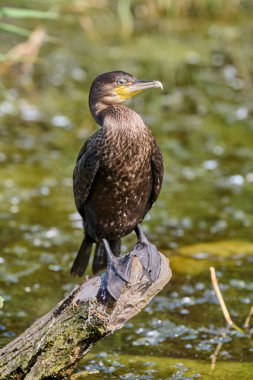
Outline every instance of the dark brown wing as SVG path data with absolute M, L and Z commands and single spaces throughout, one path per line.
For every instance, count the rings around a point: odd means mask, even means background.
M 89 193 L 92 184 L 99 167 L 99 143 L 102 137 L 102 130 L 99 130 L 84 144 L 79 153 L 76 164 L 73 174 L 73 187 L 75 202 L 78 211 L 84 219 L 84 205 Z
M 150 198 L 150 208 L 151 208 L 153 204 L 157 199 L 159 195 L 162 185 L 164 168 L 163 165 L 163 158 L 160 150 L 155 141 L 154 144 L 153 153 L 151 159 L 151 163 L 153 178 L 153 186 Z

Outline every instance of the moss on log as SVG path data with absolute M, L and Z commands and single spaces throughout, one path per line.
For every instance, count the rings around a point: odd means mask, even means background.
M 124 286 L 121 296 L 116 302 L 104 291 L 105 273 L 85 280 L 81 285 L 77 287 L 51 311 L 32 324 L 27 330 L 0 351 L 0 380 L 15 379 L 19 380 L 62 379 L 70 376 L 76 363 L 100 340 L 123 326 L 125 322 L 141 311 L 154 296 L 164 287 L 171 277 L 171 272 L 168 259 L 161 255 L 162 267 L 159 277 L 155 283 L 151 283 L 144 270 L 138 258 L 134 257 L 131 273 L 131 283 Z

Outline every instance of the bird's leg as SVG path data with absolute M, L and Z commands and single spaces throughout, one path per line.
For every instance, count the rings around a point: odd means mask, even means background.
M 112 240 L 109 241 L 109 244 L 112 252 L 114 256 L 118 257 L 120 256 L 121 248 L 121 240 L 119 237 L 118 239 Z
M 143 267 L 147 272 L 152 282 L 155 282 L 159 276 L 161 268 L 161 257 L 157 249 L 154 245 L 149 242 L 142 229 L 140 225 L 138 224 L 135 229 L 136 234 L 138 240 L 134 250 L 130 253 L 138 257 Z
M 138 242 L 142 244 L 150 244 L 141 227 L 140 224 L 137 224 L 136 228 L 135 226 L 135 231 L 137 236 Z
M 112 252 L 109 244 L 107 240 L 103 238 L 103 242 L 107 257 L 107 261 L 106 284 L 106 289 L 111 296 L 116 300 L 120 297 L 122 289 L 125 284 L 130 282 L 131 268 L 133 258 L 129 256 L 131 255 L 126 255 L 122 257 L 115 257 Z

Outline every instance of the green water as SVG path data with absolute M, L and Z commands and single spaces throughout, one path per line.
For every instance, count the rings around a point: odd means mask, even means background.
M 210 379 L 236 379 L 249 380 L 253 379 L 252 346 L 251 335 L 230 331 L 222 338 L 225 323 L 210 283 L 209 266 L 215 266 L 222 291 L 233 320 L 242 326 L 253 302 L 253 233 L 253 159 L 252 20 L 245 17 L 234 22 L 229 21 L 163 20 L 156 27 L 141 24 L 134 35 L 128 39 L 115 31 L 113 20 L 105 11 L 97 25 L 98 34 L 88 28 L 82 29 L 76 14 L 69 20 L 44 21 L 48 32 L 54 41 L 43 45 L 38 62 L 35 66 L 32 76 L 24 79 L 15 72 L 4 76 L 1 83 L 0 122 L 0 229 L 0 295 L 5 298 L 4 307 L 0 311 L 0 346 L 3 346 L 56 304 L 78 281 L 70 278 L 69 270 L 82 238 L 81 220 L 75 210 L 72 193 L 72 172 L 77 153 L 84 140 L 97 129 L 88 111 L 87 98 L 90 83 L 98 73 L 120 68 L 142 79 L 155 79 L 163 82 L 165 91 L 151 90 L 136 97 L 130 104 L 144 119 L 151 128 L 159 143 L 165 160 L 165 178 L 161 195 L 143 224 L 149 239 L 170 257 L 173 277 L 168 285 L 143 312 L 130 321 L 125 327 L 97 345 L 78 367 L 79 371 L 88 371 L 87 379 Z M 6 39 L 6 34 L 1 33 L 0 42 L 4 52 L 23 40 L 20 36 Z M 219 342 L 223 342 L 215 368 L 211 371 L 211 357 Z M 133 236 L 124 240 L 124 252 L 133 244 Z M 29 21 L 27 25 L 31 28 L 37 23 Z

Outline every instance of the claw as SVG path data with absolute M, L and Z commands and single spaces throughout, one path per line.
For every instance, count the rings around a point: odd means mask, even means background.
M 106 284 L 106 290 L 116 301 L 120 296 L 123 288 L 125 284 L 130 282 L 131 271 L 131 267 L 133 259 L 130 255 L 126 255 L 122 257 L 115 257 L 112 252 L 109 244 L 107 240 L 103 238 L 103 242 L 107 256 L 107 261 Z
M 106 288 L 107 291 L 113 299 L 118 300 L 122 292 L 123 287 L 128 283 L 130 283 L 133 259 L 137 256 L 151 281 L 155 282 L 159 276 L 161 268 L 161 257 L 156 247 L 148 241 L 141 228 L 138 224 L 135 230 L 137 235 L 138 241 L 131 253 L 121 257 L 115 257 L 112 252 L 109 244 L 107 240 L 103 238 L 103 242 L 107 256 Z
M 145 270 L 147 271 L 148 275 L 152 282 L 155 282 L 159 276 L 161 268 L 161 257 L 157 249 L 154 245 L 149 242 L 139 224 L 134 231 L 136 232 L 138 241 L 134 249 L 130 255 L 134 255 L 138 257 Z

